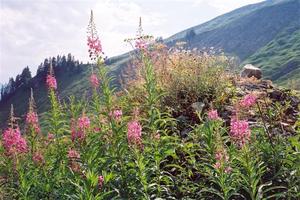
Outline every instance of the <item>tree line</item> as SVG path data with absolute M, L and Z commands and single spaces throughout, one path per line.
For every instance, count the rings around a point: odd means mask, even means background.
M 32 87 L 35 82 L 38 81 L 44 81 L 45 78 L 48 72 L 50 67 L 50 63 L 51 63 L 55 73 L 67 73 L 71 75 L 75 73 L 77 73 L 81 71 L 81 67 L 80 67 L 83 63 L 75 59 L 74 56 L 69 53 L 67 56 L 63 55 L 59 55 L 55 57 L 46 58 L 38 67 L 36 74 L 36 77 L 33 78 L 30 70 L 28 66 L 27 66 L 23 69 L 21 74 L 18 74 L 14 79 L 13 77 L 9 78 L 9 80 L 7 84 L 1 86 L 0 95 L 0 100 L 3 101 L 7 99 L 13 95 L 17 89 L 24 86 L 25 87 Z

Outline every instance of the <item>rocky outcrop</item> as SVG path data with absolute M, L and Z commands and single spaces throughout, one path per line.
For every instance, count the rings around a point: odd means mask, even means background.
M 300 109 L 299 111 L 300 102 L 300 98 L 292 90 L 279 88 L 273 85 L 271 81 L 267 80 L 241 79 L 236 82 L 237 92 L 237 96 L 241 97 L 247 94 L 253 93 L 258 96 L 258 104 L 261 108 L 262 112 L 262 117 L 257 108 L 255 113 L 248 112 L 250 116 L 249 120 L 253 126 L 258 126 L 262 127 L 263 119 L 266 124 L 270 132 L 274 134 L 278 133 L 287 135 L 291 135 L 295 133 L 297 128 L 296 123 L 300 115 Z M 233 107 L 229 106 L 225 106 L 225 111 L 229 113 L 232 112 Z
M 297 121 L 300 115 L 300 100 L 299 95 L 296 95 L 293 90 L 279 88 L 273 85 L 273 83 L 269 80 L 258 80 L 252 77 L 253 78 L 240 78 L 234 81 L 234 84 L 236 88 L 235 96 L 239 99 L 248 94 L 254 94 L 258 97 L 256 105 L 251 109 L 244 111 L 251 127 L 267 128 L 269 133 L 274 135 L 279 134 L 286 135 L 286 136 L 295 134 L 297 129 L 300 129 L 297 124 Z M 232 98 L 227 104 L 223 105 L 221 109 L 218 110 L 220 116 L 225 122 L 226 126 L 230 126 L 230 121 L 235 112 L 236 107 L 235 106 L 236 98 Z M 191 105 L 195 113 L 201 111 L 203 115 L 207 112 L 210 106 L 209 103 L 196 102 Z M 189 118 L 185 118 L 185 124 L 193 124 L 193 121 Z M 260 114 L 259 108 L 262 110 Z M 263 126 L 265 122 L 266 127 Z M 187 130 L 185 127 L 183 131 Z
M 241 77 L 245 78 L 249 78 L 254 77 L 258 79 L 261 79 L 262 77 L 262 73 L 261 69 L 260 69 L 256 67 L 251 64 L 248 64 L 244 66 L 242 71 L 241 73 Z

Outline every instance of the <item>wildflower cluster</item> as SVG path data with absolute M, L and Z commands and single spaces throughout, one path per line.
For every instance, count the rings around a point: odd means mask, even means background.
M 80 159 L 80 155 L 76 150 L 70 149 L 69 149 L 68 153 L 68 157 L 70 160 L 75 159 Z
M 35 111 L 34 108 L 35 110 L 35 105 L 34 101 L 33 92 L 31 88 L 31 95 L 29 101 L 29 107 L 27 115 L 26 113 L 26 118 L 25 120 L 28 126 L 33 128 L 36 133 L 39 133 L 40 131 L 40 129 L 38 115 Z
M 240 102 L 240 104 L 241 106 L 246 108 L 251 106 L 255 104 L 256 102 L 257 97 L 255 95 L 251 94 L 247 94 Z
M 116 121 L 121 121 L 122 115 L 122 110 L 120 109 L 116 109 L 110 112 L 110 116 Z
M 229 159 L 229 157 L 226 152 L 227 151 L 221 150 L 223 151 L 217 151 L 215 154 L 216 163 L 214 165 L 215 168 L 219 170 L 221 170 L 219 169 L 223 170 L 223 168 L 225 173 L 229 173 L 233 170 L 232 169 L 229 165 L 228 163 Z
M 84 115 L 78 119 L 78 127 L 83 130 L 86 129 L 88 129 L 90 126 L 90 119 L 86 116 Z
M 70 169 L 74 172 L 80 173 L 82 170 L 80 165 L 78 161 L 79 161 L 80 157 L 80 153 L 78 152 L 74 149 L 69 149 L 67 155 L 67 156 L 69 160 L 69 165 Z
M 104 177 L 100 175 L 99 177 L 98 175 L 98 186 L 100 190 L 103 186 L 104 182 Z
M 39 152 L 35 152 L 37 153 L 34 153 L 33 158 L 32 158 L 34 162 L 38 165 L 41 165 L 45 162 L 43 154 Z
M 78 117 L 77 123 L 73 118 L 71 121 L 71 135 L 72 141 L 76 141 L 77 140 L 82 141 L 84 140 L 86 136 L 86 132 L 90 127 L 90 120 L 87 116 L 83 115 L 79 118 Z
M 53 75 L 49 74 L 48 74 L 46 79 L 46 83 L 49 90 L 53 90 L 51 89 L 56 90 L 57 88 L 57 84 L 56 79 Z
M 5 130 L 2 137 L 2 142 L 5 149 L 6 154 L 9 155 L 13 155 L 25 153 L 28 151 L 28 148 L 26 140 L 21 135 L 20 129 L 18 128 L 9 128 Z
M 128 143 L 131 145 L 141 145 L 142 141 L 142 137 L 141 139 L 142 133 L 142 128 L 138 121 L 136 120 L 132 120 L 134 121 L 130 121 L 127 126 L 127 135 Z
M 249 141 L 250 140 L 251 132 L 249 128 L 249 125 L 247 121 L 245 120 L 232 119 L 230 125 L 230 134 L 231 138 L 235 141 L 236 144 L 241 147 L 245 145 L 247 141 Z
M 208 113 L 208 119 L 211 120 L 217 120 L 221 118 L 219 117 L 218 114 L 217 110 L 210 110 Z
M 101 42 L 97 33 L 96 26 L 94 22 L 93 16 L 93 12 L 91 11 L 90 21 L 88 27 L 88 29 L 87 34 L 88 32 L 87 40 L 87 44 L 89 48 L 88 50 L 90 59 L 93 60 L 95 60 L 103 54 Z

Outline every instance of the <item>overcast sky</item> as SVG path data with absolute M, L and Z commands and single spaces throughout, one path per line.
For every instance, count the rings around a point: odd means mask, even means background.
M 104 51 L 108 57 L 116 55 L 127 51 L 131 48 L 123 42 L 125 38 L 131 37 L 135 35 L 138 24 L 138 19 L 140 15 L 143 20 L 143 28 L 146 33 L 156 37 L 160 36 L 166 38 L 182 30 L 209 20 L 217 16 L 245 5 L 260 2 L 263 0 L 0 0 L 0 83 L 6 83 L 9 77 L 14 77 L 21 72 L 24 67 L 29 66 L 33 75 L 35 75 L 37 67 L 46 57 L 71 53 L 79 60 L 85 62 L 88 60 L 88 56 L 86 42 L 86 30 L 89 19 L 90 10 L 93 8 L 96 25 L 103 45 Z

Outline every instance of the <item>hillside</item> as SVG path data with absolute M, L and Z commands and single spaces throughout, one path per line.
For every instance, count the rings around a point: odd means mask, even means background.
M 277 83 L 286 85 L 286 80 L 291 79 L 297 80 L 300 65 L 298 61 L 300 40 L 299 41 L 300 20 L 300 0 L 284 0 L 282 1 L 267 1 L 262 3 L 246 6 L 221 16 L 201 25 L 193 27 L 172 36 L 165 41 L 171 46 L 178 41 L 186 41 L 188 46 L 191 48 L 215 47 L 217 49 L 221 49 L 227 54 L 237 56 L 243 64 L 249 62 L 261 67 L 266 78 L 270 78 Z M 274 76 L 274 71 L 277 74 Z
M 167 45 L 172 46 L 179 41 L 186 41 L 189 48 L 215 47 L 215 49 L 221 49 L 228 55 L 238 56 L 241 66 L 246 63 L 251 63 L 261 68 L 265 79 L 271 79 L 274 83 L 285 86 L 291 86 L 300 90 L 300 63 L 299 59 L 300 55 L 300 0 L 273 0 L 247 6 L 240 8 L 216 18 L 210 21 L 183 31 L 172 36 L 164 41 Z M 59 98 L 64 101 L 69 95 L 81 96 L 90 92 L 89 86 L 87 82 L 90 72 L 88 65 L 82 65 L 80 72 L 71 75 L 67 73 L 58 72 L 57 77 L 59 85 Z M 24 85 L 16 90 L 9 98 L 4 101 L 0 101 L 0 127 L 6 122 L 10 103 L 15 105 L 17 115 L 23 117 L 28 105 L 29 89 L 28 85 Z M 129 75 L 125 66 L 129 59 L 129 53 L 108 59 L 108 66 L 118 79 L 122 79 Z M 43 113 L 47 108 L 47 98 L 45 84 L 35 84 L 33 88 L 38 106 L 39 113 Z M 33 83 L 44 83 L 45 80 L 35 77 L 30 81 Z
M 89 77 L 91 74 L 91 69 L 89 65 L 85 64 L 80 66 L 79 72 L 70 74 L 64 71 L 60 71 L 56 73 L 57 80 L 59 87 L 58 86 L 59 98 L 62 100 L 67 100 L 71 95 L 77 97 L 85 97 L 90 95 L 91 91 L 89 83 Z M 21 117 L 20 122 L 24 122 L 24 115 L 28 108 L 28 101 L 30 94 L 30 87 L 27 85 L 23 85 L 7 99 L 4 101 L 0 101 L 0 128 L 7 122 L 9 114 L 9 109 L 11 104 L 15 105 L 14 106 L 16 115 Z M 35 77 L 31 80 L 29 84 L 33 89 L 38 111 L 42 116 L 45 111 L 49 109 L 49 102 L 48 98 L 47 91 L 45 84 L 46 77 L 45 76 L 41 77 Z M 107 67 L 112 71 L 116 78 L 121 78 L 117 75 L 122 74 L 119 70 L 122 70 L 122 67 L 118 67 L 124 65 L 128 59 L 128 56 L 120 56 L 118 57 L 109 59 L 108 61 L 109 65 Z
M 265 77 L 269 79 L 275 80 L 276 83 L 283 85 L 288 86 L 290 80 L 295 80 L 296 82 L 294 84 L 298 85 L 298 90 L 300 86 L 300 30 L 292 26 L 282 31 L 274 40 L 273 40 L 265 46 L 255 53 L 248 58 L 244 63 L 251 63 L 261 68 L 265 73 Z

